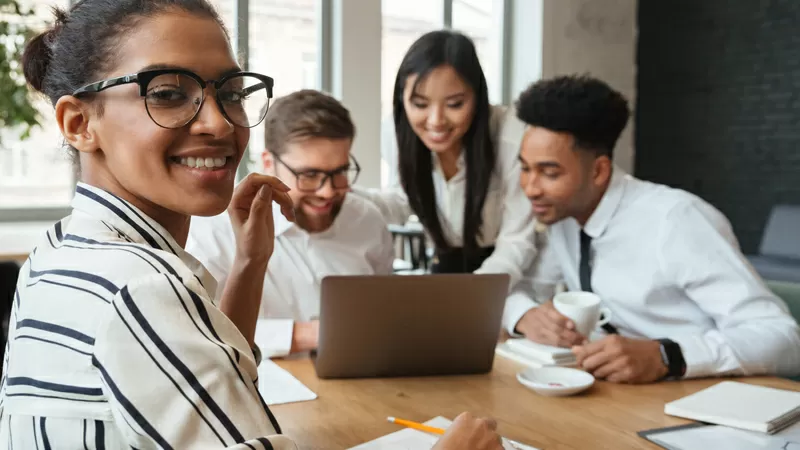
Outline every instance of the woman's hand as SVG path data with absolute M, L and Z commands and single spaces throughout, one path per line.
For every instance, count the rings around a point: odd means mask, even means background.
M 290 221 L 295 220 L 292 202 L 288 194 L 289 188 L 276 177 L 254 173 L 247 176 L 235 189 L 228 210 L 235 236 L 236 244 L 236 259 L 238 263 L 262 265 L 266 266 L 272 254 L 274 247 L 274 226 L 272 204 L 273 200 L 280 205 L 282 214 Z
M 236 246 L 236 255 L 220 300 L 220 308 L 238 328 L 249 344 L 253 346 L 254 334 L 260 306 L 266 269 L 274 248 L 274 226 L 272 206 L 273 200 L 280 205 L 282 214 L 290 221 L 294 221 L 292 202 L 287 193 L 290 189 L 275 177 L 259 174 L 251 174 L 236 187 L 228 210 L 235 236 Z

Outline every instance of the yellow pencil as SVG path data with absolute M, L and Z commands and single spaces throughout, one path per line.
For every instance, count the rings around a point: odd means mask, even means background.
M 424 424 L 402 419 L 400 419 L 393 417 L 387 417 L 388 422 L 400 425 L 417 430 L 434 434 L 441 435 L 445 434 L 446 430 L 440 428 L 434 427 L 429 426 Z M 503 438 L 504 441 L 509 443 L 511 447 L 516 449 L 520 448 L 521 444 L 515 441 Z
M 388 417 L 387 420 L 388 422 L 404 426 L 410 428 L 418 430 L 435 434 L 441 435 L 445 434 L 445 430 L 440 428 L 433 427 L 423 424 L 407 420 L 395 418 L 396 417 Z

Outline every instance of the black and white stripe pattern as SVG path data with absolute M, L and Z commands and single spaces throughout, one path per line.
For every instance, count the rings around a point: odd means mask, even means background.
M 12 313 L 3 375 L 0 384 L 0 447 L 34 449 L 66 448 L 73 449 L 187 448 L 272 449 L 295 448 L 291 440 L 279 435 L 281 430 L 256 390 L 256 362 L 242 335 L 213 304 L 206 287 L 215 283 L 205 271 L 190 268 L 202 267 L 174 241 L 165 229 L 119 197 L 82 183 L 76 190 L 72 215 L 54 225 L 22 269 Z

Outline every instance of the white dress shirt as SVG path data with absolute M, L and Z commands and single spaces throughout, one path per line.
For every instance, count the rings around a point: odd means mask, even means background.
M 800 330 L 783 302 L 768 289 L 741 253 L 731 226 L 723 214 L 698 197 L 684 191 L 636 179 L 615 167 L 610 186 L 583 230 L 592 238 L 591 287 L 611 311 L 611 321 L 623 336 L 652 339 L 667 338 L 680 344 L 687 366 L 686 377 L 769 374 L 794 375 L 800 373 Z M 548 244 L 569 290 L 580 291 L 579 266 L 580 257 L 579 224 L 570 218 L 550 226 Z M 553 278 L 551 269 L 541 269 Z M 553 260 L 544 263 L 552 268 Z
M 494 252 L 475 273 L 509 273 L 512 286 L 522 277 L 522 272 L 529 266 L 535 255 L 534 236 L 535 223 L 529 202 L 520 186 L 519 149 L 525 126 L 516 116 L 513 108 L 492 106 L 490 130 L 497 155 L 495 171 L 491 179 L 483 210 L 482 233 L 477 242 L 482 247 L 496 246 Z M 454 247 L 462 247 L 462 238 L 466 190 L 466 171 L 463 151 L 458 161 L 458 171 L 450 180 L 446 180 L 436 157 L 432 154 L 434 164 L 433 179 L 439 216 L 446 239 Z M 383 191 L 355 187 L 354 192 L 369 199 L 379 207 L 387 222 L 394 224 L 404 224 L 413 213 L 404 192 L 398 184 Z M 393 142 L 393 153 L 397 153 L 397 141 L 393 138 L 384 142 Z M 393 175 L 394 180 L 400 179 Z
M 522 337 L 515 330 L 517 324 L 523 315 L 532 308 L 540 304 L 551 300 L 563 287 L 563 278 L 561 269 L 555 257 L 552 245 L 548 245 L 548 233 L 546 227 L 539 225 L 535 236 L 536 253 L 533 262 L 522 274 L 522 278 L 514 287 L 507 298 L 502 321 L 504 329 L 511 335 L 515 337 Z
M 276 239 L 264 282 L 261 310 L 256 332 L 256 342 L 265 357 L 287 356 L 290 352 L 295 321 L 308 321 L 318 317 L 320 305 L 320 282 L 327 275 L 387 275 L 391 273 L 394 256 L 391 233 L 376 206 L 364 199 L 354 195 L 347 195 L 340 211 L 330 228 L 320 233 L 309 233 L 284 218 L 277 207 L 274 211 L 275 231 Z M 186 249 L 202 262 L 217 280 L 220 294 L 229 275 L 236 249 L 233 231 L 228 214 L 208 218 L 193 217 Z
M 216 307 L 212 296 L 216 283 L 200 263 L 183 250 L 162 226 L 119 197 L 80 183 L 72 203 L 73 214 L 52 226 L 22 268 L 9 323 L 10 328 L 0 390 L 0 444 L 10 449 L 150 449 L 157 448 L 296 449 L 290 439 L 276 434 L 281 430 L 257 391 L 257 358 L 236 326 Z

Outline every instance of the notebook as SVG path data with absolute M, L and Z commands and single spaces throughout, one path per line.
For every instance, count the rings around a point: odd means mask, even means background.
M 800 392 L 796 392 L 731 381 L 723 381 L 701 391 L 666 404 L 664 410 L 665 414 L 703 422 L 772 434 L 797 422 L 800 417 Z
M 576 365 L 576 360 L 575 356 L 570 349 L 550 346 L 539 344 L 523 338 L 518 339 L 509 339 L 503 343 L 499 344 L 496 349 L 496 353 L 506 358 L 527 366 L 536 368 L 546 366 L 553 366 L 570 367 Z
M 440 436 L 408 428 L 402 428 L 396 432 L 389 434 L 377 439 L 352 448 L 349 450 L 430 450 L 436 443 Z M 503 446 L 504 450 L 538 450 L 533 447 L 503 439 Z M 437 417 L 424 423 L 427 425 L 445 429 L 453 422 L 443 417 Z
M 533 358 L 549 363 L 555 364 L 575 361 L 576 357 L 569 348 L 564 348 L 545 345 L 534 342 L 527 339 L 510 339 L 505 343 L 514 351 Z

